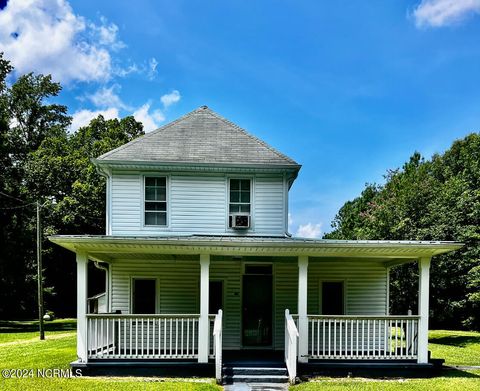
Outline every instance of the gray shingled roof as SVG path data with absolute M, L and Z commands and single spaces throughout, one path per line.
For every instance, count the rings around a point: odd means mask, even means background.
M 97 159 L 99 162 L 120 161 L 171 163 L 195 163 L 268 165 L 299 166 L 294 160 L 281 153 L 262 141 L 248 133 L 243 129 L 215 113 L 206 106 L 202 106 L 196 110 L 156 130 L 130 142 L 101 156 Z

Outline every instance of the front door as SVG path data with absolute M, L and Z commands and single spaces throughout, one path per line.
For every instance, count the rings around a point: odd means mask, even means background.
M 250 274 L 243 275 L 243 324 L 242 326 L 243 346 L 248 347 L 267 347 L 272 345 L 272 275 Z

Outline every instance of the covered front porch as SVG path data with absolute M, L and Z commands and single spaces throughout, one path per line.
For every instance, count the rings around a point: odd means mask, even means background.
M 209 365 L 219 381 L 222 377 L 222 356 L 250 350 L 281 352 L 291 381 L 296 377 L 298 364 L 321 362 L 398 362 L 428 364 L 428 305 L 430 260 L 432 256 L 458 248 L 460 244 L 439 242 L 359 242 L 265 238 L 214 237 L 140 238 L 101 236 L 55 236 L 51 240 L 77 253 L 77 306 L 78 328 L 77 352 L 79 363 L 152 362 L 196 363 Z M 419 302 L 417 314 L 388 315 L 388 272 L 390 267 L 404 262 L 417 262 L 419 269 Z M 87 309 L 88 260 L 107 265 L 106 313 L 90 313 Z M 155 295 L 153 313 L 138 313 L 135 302 L 136 280 L 151 280 Z M 342 309 L 336 314 L 326 315 L 327 308 Z M 342 291 L 342 300 L 334 297 L 336 291 Z

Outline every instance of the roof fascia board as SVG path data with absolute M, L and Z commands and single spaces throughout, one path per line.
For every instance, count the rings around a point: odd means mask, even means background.
M 250 242 L 204 241 L 180 240 L 182 239 L 156 241 L 151 239 L 114 238 L 68 237 L 54 236 L 48 238 L 53 242 L 58 244 L 72 251 L 83 251 L 100 254 L 129 253 L 163 253 L 196 254 L 203 252 L 207 252 L 213 255 L 252 255 L 275 256 L 290 256 L 295 255 L 345 257 L 373 259 L 403 258 L 408 259 L 423 257 L 431 257 L 443 253 L 455 250 L 463 246 L 458 243 L 364 243 L 315 243 L 301 242 L 297 243 L 267 242 L 256 243 Z
M 111 160 L 106 161 L 104 160 L 92 159 L 92 161 L 97 167 L 141 169 L 161 169 L 167 171 L 181 170 L 192 171 L 240 171 L 244 170 L 260 172 L 282 172 L 289 171 L 296 174 L 300 169 L 302 165 L 295 165 L 267 164 L 263 165 L 253 164 L 231 163 L 203 163 L 161 162 L 135 161 L 127 161 L 121 160 L 117 161 Z

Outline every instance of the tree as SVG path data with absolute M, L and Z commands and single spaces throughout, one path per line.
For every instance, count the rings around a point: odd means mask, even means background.
M 120 119 L 105 120 L 101 115 L 91 121 L 89 125 L 72 134 L 59 134 L 46 138 L 38 149 L 31 154 L 26 177 L 26 185 L 32 193 L 41 196 L 48 196 L 49 201 L 45 207 L 45 226 L 48 234 L 105 234 L 105 199 L 105 179 L 97 171 L 91 160 L 143 134 L 143 126 L 132 117 Z M 52 287 L 47 303 L 62 315 L 72 315 L 72 311 L 75 307 L 75 259 L 73 254 L 47 241 L 45 247 L 46 282 Z
M 480 328 L 480 298 L 477 293 L 479 289 L 480 240 L 480 135 L 475 133 L 453 143 L 452 147 L 442 155 L 436 155 L 427 161 L 416 152 L 401 169 L 388 171 L 383 186 L 368 185 L 359 197 L 346 203 L 340 210 L 332 223 L 333 231 L 325 236 L 329 238 L 352 239 L 407 240 L 451 240 L 465 243 L 465 247 L 458 251 L 440 256 L 432 263 L 431 282 L 431 312 L 433 327 L 459 327 Z M 409 309 L 416 309 L 417 273 L 416 265 L 405 265 L 391 269 L 391 308 L 393 313 L 405 313 Z
M 92 159 L 143 134 L 143 126 L 132 117 L 121 119 L 105 120 L 101 115 L 73 134 L 67 130 L 71 120 L 65 106 L 50 102 L 61 92 L 61 86 L 48 76 L 29 74 L 19 77 L 10 87 L 6 81 L 12 67 L 0 54 L 0 160 L 2 167 L 0 174 L 0 249 L 0 318 L 36 317 L 35 263 L 35 202 L 40 199 L 45 205 L 42 211 L 44 234 L 43 240 L 46 295 L 46 308 L 70 316 L 75 314 L 75 266 L 74 255 L 50 243 L 46 236 L 52 234 L 103 234 L 105 229 L 105 180 L 96 171 Z
M 10 314 L 27 314 L 31 317 L 35 312 L 35 292 L 35 206 L 36 198 L 25 185 L 26 167 L 31 153 L 37 149 L 45 138 L 52 133 L 65 131 L 70 122 L 65 106 L 45 103 L 50 99 L 57 96 L 61 89 L 60 85 L 52 81 L 50 76 L 28 74 L 20 77 L 9 87 L 6 80 L 13 68 L 7 60 L 0 53 L 0 160 L 2 165 L 0 175 L 0 223 L 0 300 L 3 304 L 0 308 L 0 318 Z

